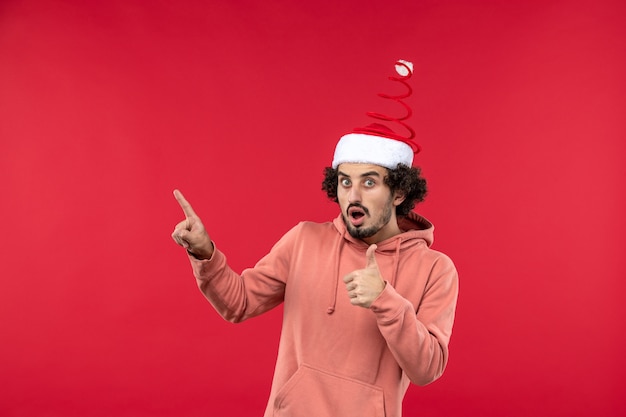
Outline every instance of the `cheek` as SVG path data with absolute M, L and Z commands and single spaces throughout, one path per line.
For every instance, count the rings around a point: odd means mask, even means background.
M 372 196 L 368 202 L 371 210 L 375 210 L 378 212 L 383 212 L 389 208 L 393 206 L 393 199 L 390 199 L 388 195 L 380 194 L 376 196 Z
M 337 201 L 341 207 L 345 207 L 343 206 L 347 205 L 347 195 L 345 192 L 345 191 L 338 190 L 337 193 Z

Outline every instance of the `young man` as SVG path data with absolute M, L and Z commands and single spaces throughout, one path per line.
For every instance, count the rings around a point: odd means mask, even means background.
M 402 400 L 410 382 L 423 386 L 439 378 L 446 365 L 458 290 L 456 267 L 446 255 L 430 249 L 433 239 L 433 225 L 411 210 L 426 194 L 426 184 L 417 168 L 411 167 L 415 148 L 383 126 L 375 124 L 342 137 L 337 145 L 332 166 L 326 169 L 322 189 L 339 205 L 340 215 L 330 223 L 302 222 L 288 232 L 257 265 L 238 274 L 227 265 L 225 257 L 212 242 L 200 219 L 179 191 L 174 192 L 186 218 L 175 227 L 172 238 L 186 249 L 200 290 L 226 320 L 239 322 L 266 312 L 280 303 L 284 303 L 284 318 L 274 378 L 265 416 L 316 416 L 401 417 Z

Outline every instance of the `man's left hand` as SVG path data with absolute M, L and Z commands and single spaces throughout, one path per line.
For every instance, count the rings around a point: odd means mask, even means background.
M 385 282 L 382 278 L 375 256 L 376 245 L 372 243 L 367 250 L 366 255 L 366 265 L 364 269 L 356 270 L 348 274 L 343 278 L 350 300 L 351 304 L 365 308 L 369 308 L 373 302 L 385 288 Z

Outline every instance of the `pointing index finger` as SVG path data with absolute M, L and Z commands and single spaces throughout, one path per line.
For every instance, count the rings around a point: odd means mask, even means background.
M 184 213 L 187 218 L 193 217 L 197 217 L 197 216 L 192 207 L 189 203 L 184 197 L 182 193 L 177 189 L 175 190 L 174 191 L 174 196 L 178 202 Z

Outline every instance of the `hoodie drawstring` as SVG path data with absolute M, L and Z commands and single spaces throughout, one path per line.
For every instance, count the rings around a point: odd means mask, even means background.
M 389 281 L 390 284 L 393 288 L 395 285 L 399 267 L 400 255 L 401 241 L 402 240 L 398 239 L 396 241 L 396 245 L 394 258 L 393 263 L 393 271 Z
M 326 311 L 327 314 L 333 314 L 335 310 L 337 299 L 337 295 L 339 282 L 340 266 L 341 255 L 343 248 L 345 240 L 345 229 L 338 240 L 338 247 L 336 251 L 336 258 L 334 278 L 334 284 L 331 289 L 331 296 L 329 306 Z

